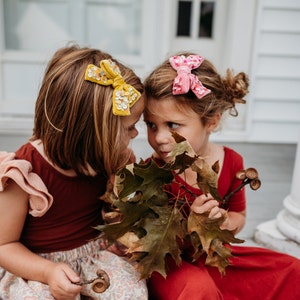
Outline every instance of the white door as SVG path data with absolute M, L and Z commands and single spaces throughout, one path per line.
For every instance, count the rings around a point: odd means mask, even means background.
M 169 53 L 174 53 L 182 51 L 196 52 L 212 62 L 219 72 L 221 76 L 225 74 L 227 68 L 234 69 L 234 65 L 232 63 L 236 62 L 238 55 L 234 55 L 236 50 L 245 53 L 244 49 L 248 44 L 239 45 L 239 48 L 233 47 L 236 38 L 239 38 L 239 31 L 232 31 L 231 27 L 237 29 L 234 25 L 237 14 L 242 15 L 243 11 L 235 1 L 221 0 L 210 0 L 206 1 L 200 0 L 170 0 L 169 3 L 173 2 L 172 13 L 172 31 L 170 31 L 170 40 Z M 222 129 L 218 134 L 214 134 L 211 138 L 222 139 L 232 139 L 236 140 L 245 139 L 247 122 L 246 117 L 246 106 L 238 106 L 239 115 L 236 119 L 224 114 L 222 125 Z M 238 70 L 234 70 L 237 72 L 241 70 L 248 72 L 248 69 L 244 69 L 240 65 Z M 246 37 L 249 29 L 244 29 L 244 36 Z M 241 60 L 246 60 L 246 54 Z M 230 57 L 234 56 L 233 61 Z
M 216 67 L 221 68 L 224 48 L 223 46 L 228 21 L 226 24 L 228 6 L 227 4 L 228 0 L 211 0 L 207 1 L 197 0 L 181 0 L 173 7 L 174 21 L 174 37 L 171 43 L 171 47 L 172 51 L 177 51 L 186 50 L 198 53 L 213 62 Z

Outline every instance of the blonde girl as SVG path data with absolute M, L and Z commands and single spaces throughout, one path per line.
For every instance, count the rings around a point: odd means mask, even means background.
M 100 198 L 105 192 L 108 180 L 118 169 L 126 164 L 132 155 L 127 145 L 138 133 L 135 126 L 144 108 L 142 95 L 143 87 L 140 80 L 132 70 L 119 62 L 108 54 L 99 50 L 72 45 L 59 49 L 54 55 L 47 66 L 36 103 L 33 134 L 29 141 L 13 153 L 0 152 L 0 299 L 30 299 L 34 300 L 57 299 L 148 299 L 145 281 L 139 281 L 139 274 L 126 259 L 106 250 L 105 240 L 95 239 L 99 233 L 94 227 L 104 223 L 101 213 L 103 202 Z M 97 293 L 89 282 L 96 278 L 105 281 L 104 291 Z

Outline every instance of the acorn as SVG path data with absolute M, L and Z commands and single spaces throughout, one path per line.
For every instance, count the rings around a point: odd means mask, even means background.
M 261 185 L 261 181 L 258 177 L 258 173 L 256 169 L 254 168 L 248 168 L 245 170 L 241 170 L 236 173 L 236 178 L 242 181 L 241 184 L 232 191 L 226 195 L 223 199 L 221 203 L 221 207 L 225 208 L 227 204 L 231 197 L 240 190 L 246 185 L 249 184 L 251 189 L 255 190 L 259 189 Z
M 250 179 L 254 179 L 258 178 L 258 173 L 256 169 L 254 168 L 247 168 L 245 171 L 245 173 L 246 177 Z
M 109 277 L 105 271 L 100 269 L 98 269 L 96 273 L 98 277 L 98 278 L 93 281 L 92 286 L 92 290 L 96 293 L 102 293 L 107 290 L 107 289 L 110 285 L 110 281 Z
M 241 170 L 236 173 L 236 178 L 240 180 L 244 180 L 246 178 L 246 174 L 245 170 Z
M 255 190 L 259 189 L 261 185 L 261 181 L 257 178 L 256 178 L 252 180 L 251 180 L 250 184 L 250 188 L 253 190 Z

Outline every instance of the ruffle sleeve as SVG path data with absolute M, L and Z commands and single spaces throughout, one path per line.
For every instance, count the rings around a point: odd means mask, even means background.
M 25 192 L 29 194 L 29 214 L 35 217 L 39 217 L 45 214 L 51 206 L 53 202 L 53 197 L 49 193 L 47 188 L 40 177 L 36 173 L 32 172 L 32 167 L 31 163 L 25 160 L 19 159 L 15 159 L 15 153 L 11 153 L 4 151 L 0 151 L 0 192 L 4 191 L 4 190 L 7 185 L 7 181 L 10 179 L 16 182 Z

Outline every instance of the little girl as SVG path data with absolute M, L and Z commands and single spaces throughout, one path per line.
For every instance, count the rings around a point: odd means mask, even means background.
M 148 129 L 148 140 L 154 151 L 153 157 L 161 164 L 168 162 L 175 142 L 170 131 L 174 131 L 181 135 L 190 143 L 196 154 L 203 158 L 212 166 L 218 160 L 220 167 L 218 181 L 218 191 L 222 198 L 236 188 L 241 182 L 236 177 L 236 172 L 244 169 L 242 157 L 232 149 L 210 142 L 209 138 L 211 133 L 217 129 L 220 123 L 223 113 L 227 111 L 233 116 L 237 116 L 236 103 L 246 103 L 243 98 L 248 92 L 248 79 L 245 73 L 234 74 L 228 70 L 225 77 L 221 77 L 211 63 L 198 55 L 190 53 L 182 53 L 174 56 L 164 62 L 153 71 L 145 80 L 144 84 L 146 100 L 146 106 L 144 117 Z M 206 266 L 202 257 L 196 261 L 192 261 L 189 244 L 183 250 L 183 260 L 181 265 L 177 266 L 173 260 L 167 260 L 167 276 L 165 280 L 159 273 L 154 272 L 149 281 L 149 294 L 151 299 L 171 300 L 186 299 L 194 300 L 203 299 L 241 299 L 245 300 L 262 299 L 266 300 L 285 299 L 293 300 L 300 299 L 300 260 L 290 256 L 265 249 L 241 246 L 231 246 L 232 256 L 229 265 L 226 269 L 226 275 L 222 277 L 216 267 Z M 226 207 L 221 208 L 218 202 L 209 194 L 203 195 L 197 184 L 196 172 L 188 168 L 184 173 L 175 176 L 174 182 L 167 188 L 169 193 L 186 199 L 189 203 L 186 208 L 200 214 L 209 211 L 209 218 L 219 218 L 227 211 L 227 217 L 220 228 L 238 232 L 243 228 L 245 221 L 245 189 L 241 190 L 232 197 Z
M 129 141 L 138 135 L 135 125 L 144 110 L 144 101 L 141 95 L 143 87 L 139 79 L 132 70 L 115 60 L 108 54 L 95 49 L 83 48 L 73 45 L 58 50 L 48 64 L 36 103 L 33 134 L 30 140 L 14 153 L 0 152 L 0 299 L 4 300 L 97 299 L 148 299 L 148 294 L 145 282 L 139 279 L 140 275 L 126 259 L 106 250 L 105 241 L 96 238 L 100 232 L 94 227 L 103 223 L 102 215 L 103 201 L 99 199 L 105 192 L 108 180 L 116 171 L 127 163 L 131 156 L 131 152 L 128 148 Z M 101 294 L 88 283 L 96 278 L 101 280 L 100 286 L 104 287 Z

